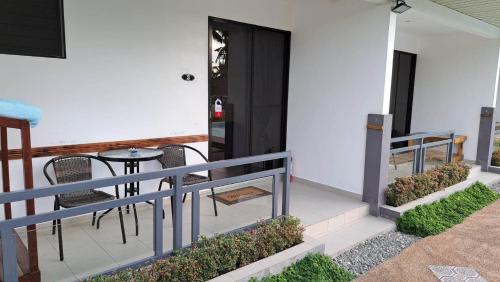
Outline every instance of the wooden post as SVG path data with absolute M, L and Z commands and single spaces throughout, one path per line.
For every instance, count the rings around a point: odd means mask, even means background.
M 0 136 L 1 142 L 1 152 L 2 170 L 3 192 L 10 192 L 10 182 L 9 167 L 8 152 L 7 127 L 1 127 L 0 132 L 1 138 Z M 10 203 L 4 203 L 4 211 L 5 219 L 12 219 L 11 205 Z
M 21 132 L 22 154 L 23 169 L 25 189 L 33 189 L 33 181 L 32 158 L 31 147 L 30 126 L 28 121 L 23 121 L 20 128 Z M 30 271 L 34 272 L 38 271 L 37 237 L 36 232 L 36 225 L 27 225 L 28 237 L 28 247 L 29 253 Z M 34 199 L 26 200 L 26 215 L 35 215 L 35 204 Z

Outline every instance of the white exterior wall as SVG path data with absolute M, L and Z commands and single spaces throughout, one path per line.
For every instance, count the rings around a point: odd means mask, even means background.
M 394 27 L 395 16 L 391 14 L 389 5 L 374 5 L 362 1 L 344 0 L 335 1 L 317 0 L 312 6 L 309 1 L 297 0 L 295 7 L 295 20 L 292 36 L 288 123 L 288 147 L 293 153 L 293 172 L 295 176 L 362 195 L 365 151 L 367 114 L 372 113 L 383 113 L 388 110 L 386 75 L 392 68 L 391 26 Z
M 287 0 L 140 0 L 65 0 L 65 19 L 67 59 L 58 59 L 5 55 L 0 55 L 0 92 L 2 98 L 15 98 L 35 104 L 43 110 L 44 117 L 39 126 L 32 130 L 32 146 L 42 146 L 198 134 L 207 134 L 207 107 L 208 15 L 287 30 L 291 29 L 291 6 Z M 35 187 L 48 185 L 42 173 L 42 166 L 49 158 L 34 159 Z M 20 161 L 14 161 L 11 165 L 12 188 L 16 190 L 23 186 Z M 53 197 L 37 201 L 37 212 L 51 210 Z M 180 80 L 183 73 L 191 73 L 197 77 L 192 83 Z M 12 131 L 10 148 L 19 147 L 18 137 Z M 15 214 L 24 214 L 24 204 L 18 203 L 14 208 Z M 146 169 L 160 168 L 158 163 L 147 163 Z M 207 152 L 207 143 L 199 143 L 197 147 Z M 114 166 L 119 174 L 123 172 L 122 164 Z M 151 188 L 156 188 L 157 182 Z
M 498 41 L 458 32 L 456 33 L 422 37 L 415 36 L 411 41 L 420 41 L 420 50 L 404 48 L 404 42 L 410 41 L 404 36 L 397 35 L 396 45 L 402 51 L 418 53 L 417 59 L 411 132 L 428 131 L 456 130 L 457 134 L 466 135 L 468 139 L 464 146 L 465 159 L 475 160 L 477 147 L 477 138 L 479 128 L 480 110 L 482 106 L 494 106 L 496 96 L 499 47 Z

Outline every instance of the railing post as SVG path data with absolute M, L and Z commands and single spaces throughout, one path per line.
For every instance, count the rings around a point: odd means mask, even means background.
M 2 253 L 3 263 L 2 261 L 3 267 L 3 281 L 11 282 L 12 281 L 18 281 L 17 264 L 17 256 L 16 252 L 15 243 L 14 233 L 12 229 L 3 229 L 0 233 L 1 239 Z
M 173 220 L 173 246 L 174 250 L 182 248 L 182 198 L 183 194 L 182 193 L 183 179 L 182 175 L 177 174 L 174 178 L 175 182 L 174 188 L 173 215 L 174 213 Z
M 494 116 L 494 112 L 495 108 L 491 107 L 481 107 L 480 126 L 479 124 L 478 142 L 476 160 L 476 164 L 481 165 L 481 170 L 486 172 L 490 166 L 493 146 L 494 138 L 495 127 Z
M 153 216 L 154 224 L 154 253 L 155 257 L 160 258 L 163 254 L 163 198 L 156 198 L 154 201 L 154 212 Z
M 291 158 L 289 155 L 284 161 L 285 171 L 283 183 L 282 205 L 282 215 L 289 215 L 289 210 L 290 190 L 290 176 L 291 162 Z
M 423 150 L 424 138 L 419 138 L 421 139 L 415 139 L 415 143 L 417 143 L 418 147 L 419 148 L 414 151 L 414 156 L 413 169 L 412 174 L 417 174 L 422 172 L 423 171 L 422 166 L 423 168 L 423 164 L 421 163 L 425 163 L 425 158 L 423 161 L 422 157 L 426 158 L 423 155 Z
M 388 172 L 390 153 L 392 119 L 392 115 L 370 114 L 368 116 L 365 155 L 364 175 L 363 194 L 363 201 L 370 204 L 370 214 L 376 216 L 380 216 L 379 207 L 385 203 L 385 197 L 384 192 L 388 183 Z
M 453 162 L 453 154 L 454 146 L 455 134 L 453 131 L 450 135 L 451 142 L 450 143 L 448 146 L 447 157 L 447 162 L 449 163 Z
M 280 176 L 275 174 L 275 175 L 271 176 L 273 177 L 272 190 L 272 218 L 277 218 L 278 216 L 278 202 L 277 189 L 279 177 Z
M 420 168 L 419 173 L 424 173 L 425 171 L 425 166 L 426 152 L 426 148 L 423 147 L 423 145 L 424 143 L 421 144 L 420 157 Z
M 191 241 L 194 242 L 198 241 L 198 239 L 200 232 L 200 195 L 198 190 L 192 192 L 192 208 L 191 229 Z

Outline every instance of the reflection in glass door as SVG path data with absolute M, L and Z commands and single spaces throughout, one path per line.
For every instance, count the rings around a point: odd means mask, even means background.
M 210 147 L 209 156 L 211 161 L 221 160 L 232 157 L 230 143 L 227 147 L 226 137 L 230 138 L 230 134 L 226 135 L 227 128 L 231 133 L 230 122 L 230 114 L 227 110 L 228 100 L 228 67 L 227 63 L 228 59 L 228 32 L 218 29 L 213 29 L 211 36 L 211 78 L 209 104 L 210 121 L 209 122 Z

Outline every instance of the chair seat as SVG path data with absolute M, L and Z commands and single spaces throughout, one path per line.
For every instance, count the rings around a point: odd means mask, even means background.
M 73 193 L 63 194 L 59 196 L 59 204 L 61 207 L 68 208 L 76 207 L 95 203 L 107 201 L 115 199 L 115 196 L 109 194 L 102 191 L 91 190 L 91 191 L 83 193 Z
M 186 186 L 192 185 L 209 181 L 209 178 L 206 176 L 194 174 L 188 174 L 183 177 L 183 185 Z M 170 183 L 169 178 L 169 177 L 162 179 L 163 183 L 164 182 Z

